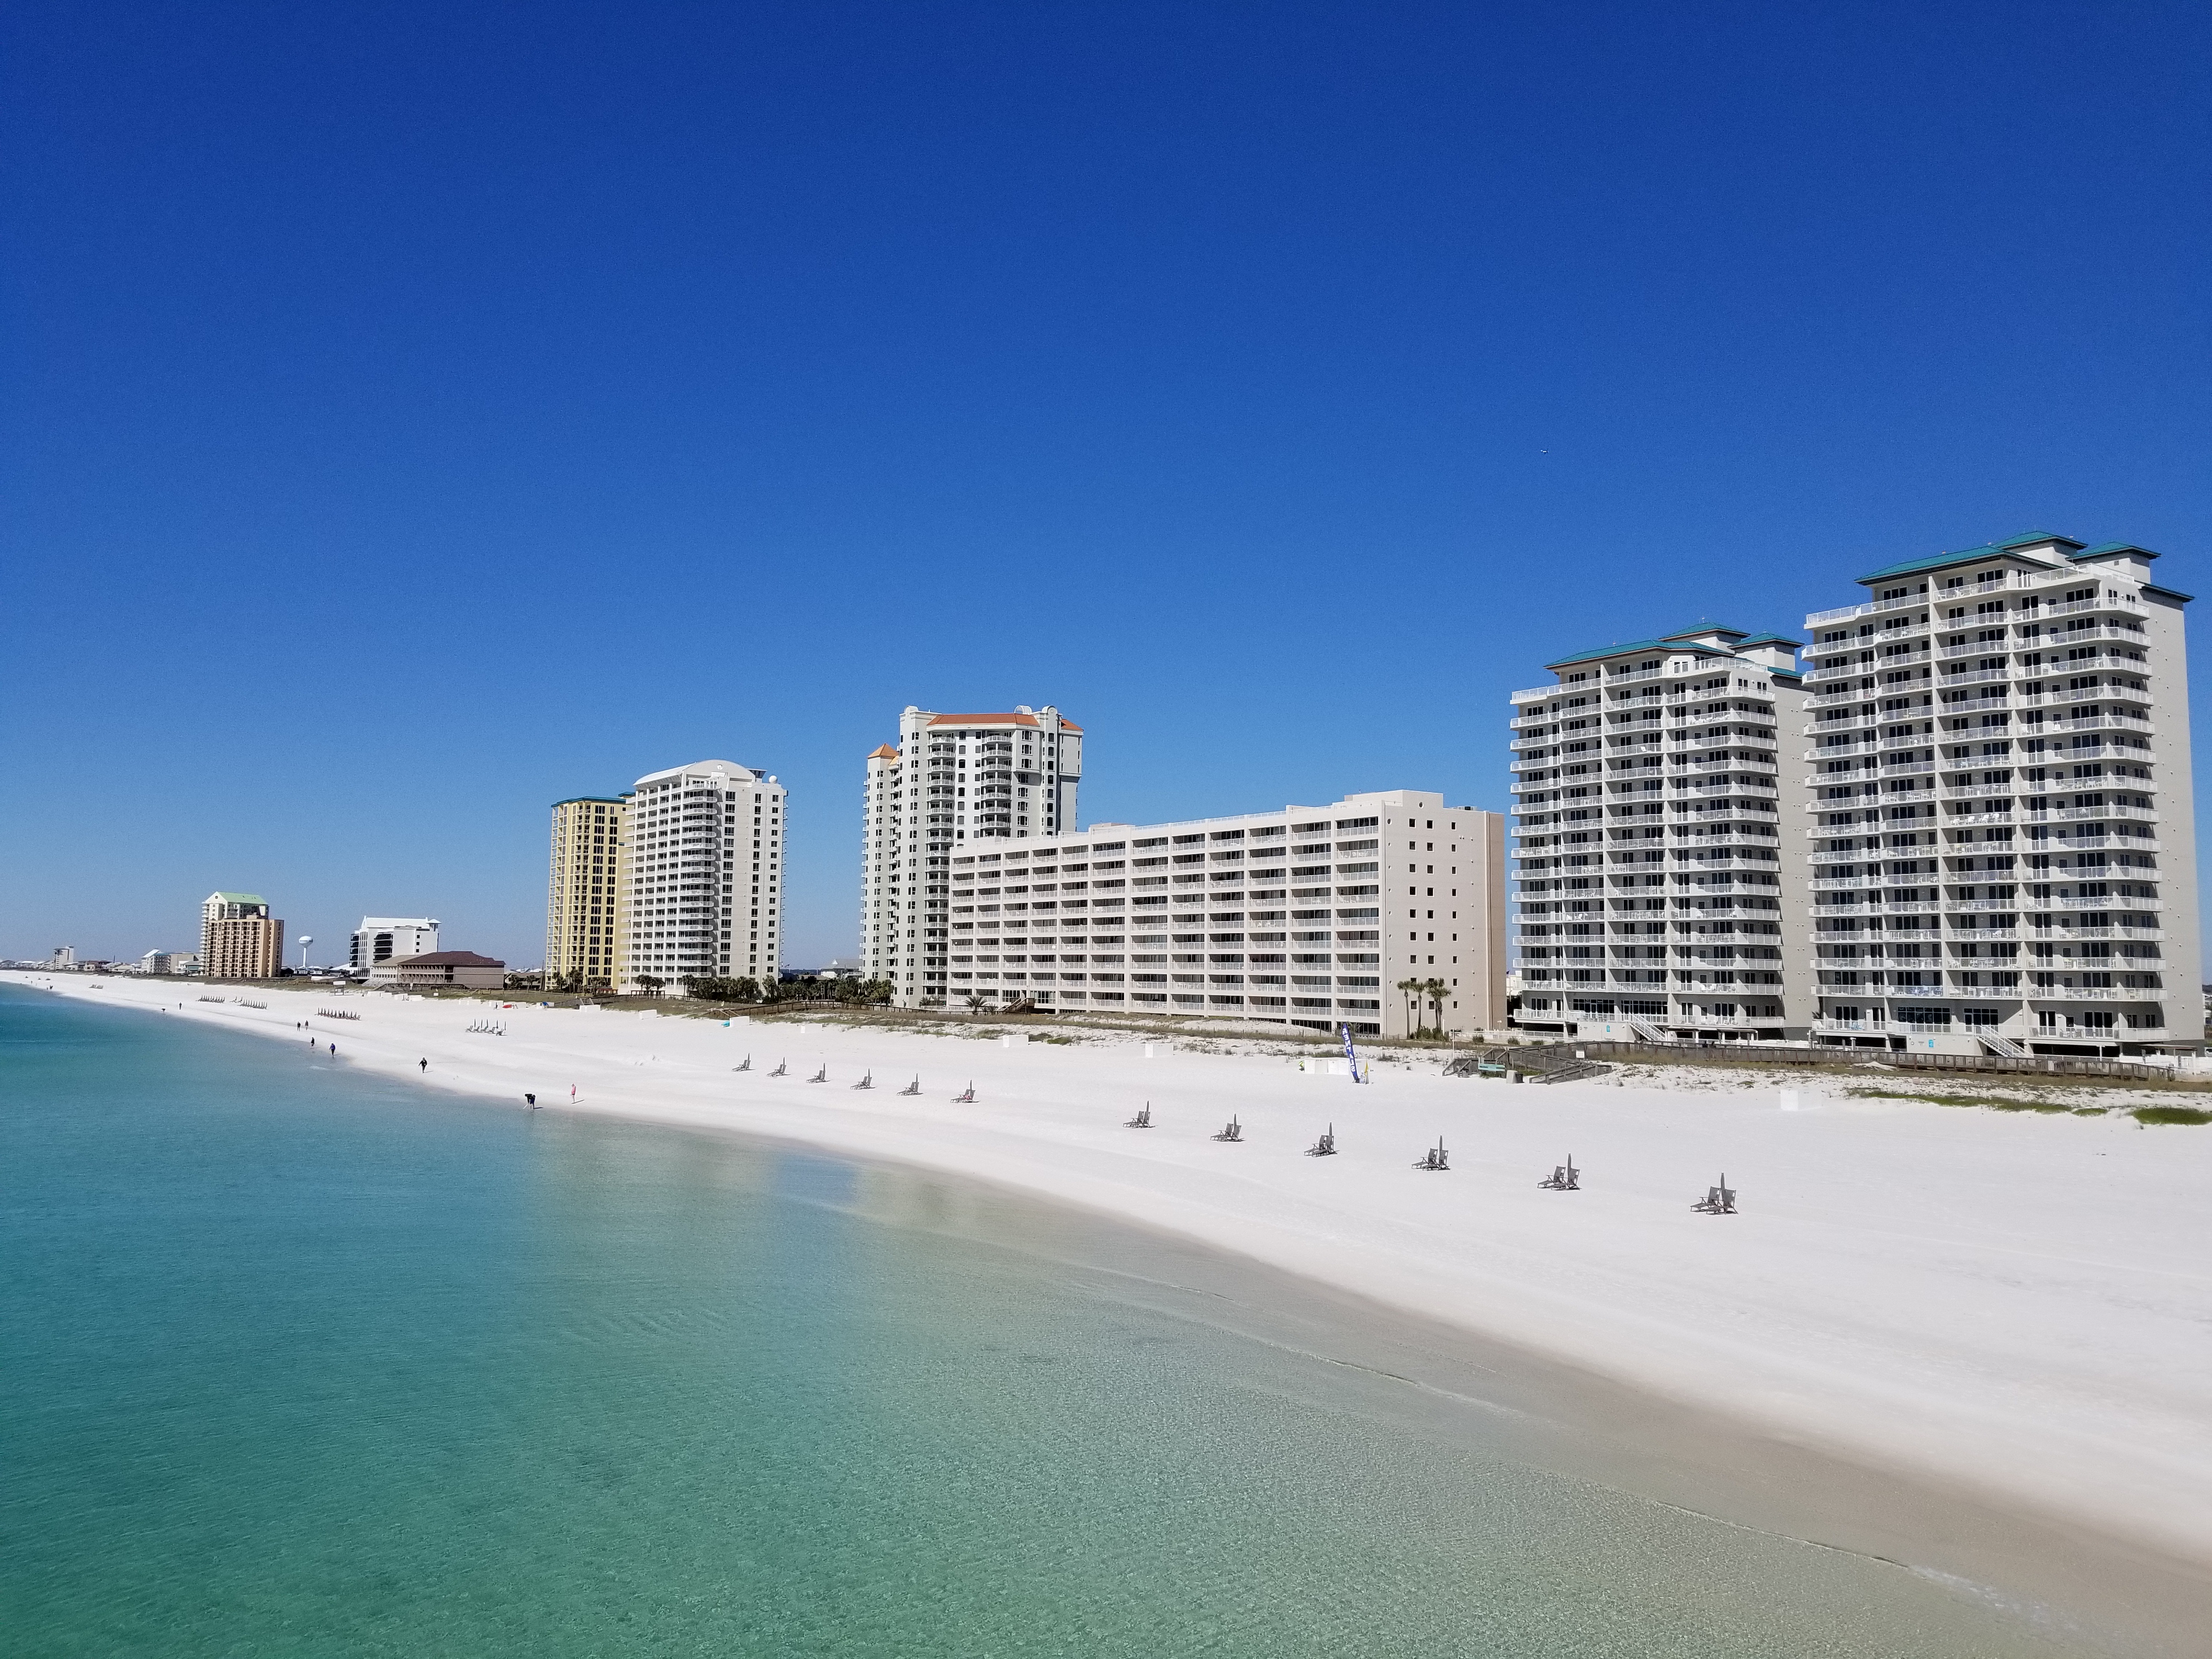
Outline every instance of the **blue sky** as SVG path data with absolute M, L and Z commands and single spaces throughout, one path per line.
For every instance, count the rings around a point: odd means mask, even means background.
M 1090 731 L 1082 817 L 1147 821 L 1411 786 L 1503 806 L 1506 696 L 1552 655 L 1711 619 L 1790 631 L 1874 566 L 2034 527 L 2159 548 L 2167 586 L 2208 586 L 2209 13 L 2185 6 L 656 5 L 109 6 L 24 0 L 0 24 L 7 204 L 0 358 L 0 623 L 6 630 L 0 954 L 122 954 L 190 943 L 198 898 L 215 886 L 264 891 L 293 927 L 333 941 L 365 910 L 440 915 L 450 945 L 540 959 L 547 804 L 709 756 L 771 769 L 792 787 L 791 957 L 854 950 L 860 762 L 908 702 L 959 710 L 1055 702 Z

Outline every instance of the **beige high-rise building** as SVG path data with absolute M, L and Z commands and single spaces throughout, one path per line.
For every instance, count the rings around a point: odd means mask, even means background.
M 284 924 L 269 915 L 270 905 L 260 896 L 248 893 L 216 891 L 204 901 L 201 956 L 204 975 L 210 979 L 255 980 L 276 977 L 282 965 Z
M 553 804 L 544 965 L 549 988 L 571 982 L 580 988 L 610 988 L 620 983 L 625 827 L 629 796 L 574 798 Z
M 1066 833 L 1075 826 L 1084 731 L 1048 705 L 998 713 L 940 714 L 908 705 L 900 717 L 898 746 L 881 745 L 866 757 L 863 804 L 863 878 L 860 958 L 864 977 L 895 982 L 903 997 L 911 981 L 916 996 L 943 998 L 946 990 L 946 881 L 953 853 L 972 841 L 988 842 Z
M 628 798 L 623 838 L 617 983 L 629 988 L 649 977 L 678 992 L 684 981 L 701 978 L 774 980 L 780 972 L 786 791 L 775 776 L 726 761 L 709 760 L 656 772 L 640 779 Z

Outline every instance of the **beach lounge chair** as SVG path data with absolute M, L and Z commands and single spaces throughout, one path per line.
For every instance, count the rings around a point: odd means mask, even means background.
M 1728 1186 L 1724 1171 L 1720 1177 L 1720 1184 L 1709 1188 L 1705 1198 L 1692 1206 L 1694 1211 L 1711 1214 L 1736 1214 L 1735 1190 Z
M 1242 1140 L 1242 1130 L 1240 1122 L 1234 1115 L 1223 1129 L 1212 1138 L 1218 1141 L 1236 1143 Z
M 1414 1169 L 1432 1171 L 1449 1171 L 1448 1152 L 1441 1138 L 1437 1146 L 1428 1151 L 1423 1158 L 1413 1164 Z
M 1126 1121 L 1125 1127 L 1134 1128 L 1146 1129 L 1152 1127 L 1150 1105 L 1148 1102 L 1133 1118 Z
M 952 1098 L 957 1103 L 972 1103 L 975 1099 L 975 1088 L 972 1080 L 963 1091 Z
M 1334 1142 L 1333 1122 L 1327 1130 L 1307 1152 L 1306 1156 L 1322 1157 L 1334 1155 L 1337 1151 Z
M 827 1081 L 826 1068 L 825 1061 L 814 1075 L 807 1079 L 810 1083 L 823 1083 Z
M 752 1066 L 751 1057 L 749 1054 L 743 1063 L 733 1068 L 733 1072 L 749 1072 Z
M 873 1088 L 872 1069 L 864 1073 L 864 1079 L 850 1087 L 855 1090 L 869 1090 Z
M 1561 1166 L 1556 1166 L 1550 1177 L 1539 1182 L 1540 1188 L 1564 1191 L 1578 1191 L 1579 1172 L 1570 1154 L 1566 1163 Z
M 920 1085 L 918 1073 L 910 1085 L 898 1091 L 902 1096 L 919 1096 L 921 1092 Z
M 778 1066 L 767 1074 L 771 1077 L 782 1077 L 787 1075 L 787 1060 L 780 1060 Z

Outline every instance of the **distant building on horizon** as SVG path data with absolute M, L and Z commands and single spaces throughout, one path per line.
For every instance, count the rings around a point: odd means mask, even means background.
M 349 966 L 355 971 L 370 971 L 398 959 L 437 951 L 439 945 L 440 920 L 428 917 L 364 917 L 351 936 Z
M 627 799 L 620 872 L 617 986 L 626 989 L 649 977 L 672 988 L 685 981 L 708 978 L 775 979 L 780 962 L 786 790 L 773 775 L 726 761 L 706 760 L 640 777 Z
M 76 957 L 73 946 L 61 945 L 55 947 L 46 965 L 56 969 L 71 969 L 76 965 Z
M 204 975 L 210 979 L 256 980 L 276 977 L 282 965 L 284 922 L 270 915 L 270 905 L 260 895 L 217 890 L 204 901 L 201 956 Z
M 933 957 L 941 969 L 945 928 L 945 881 L 952 852 L 959 844 L 1066 833 L 1075 829 L 1085 731 L 1050 705 L 1000 713 L 941 714 L 909 705 L 900 715 L 898 745 L 881 744 L 866 758 L 863 807 L 863 879 L 860 954 L 866 978 L 905 981 Z
M 623 936 L 623 856 L 629 793 L 611 797 L 577 797 L 552 805 L 544 960 L 545 987 L 605 990 L 621 982 L 619 943 Z
M 505 981 L 505 962 L 467 951 L 441 951 L 414 956 L 395 961 L 379 972 L 388 972 L 395 989 L 422 989 L 446 987 L 486 989 L 501 989 Z
M 200 974 L 203 958 L 198 952 L 149 951 L 141 957 L 141 972 L 155 975 L 189 975 Z

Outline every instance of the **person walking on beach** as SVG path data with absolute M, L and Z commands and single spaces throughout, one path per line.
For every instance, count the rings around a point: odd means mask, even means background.
M 526 1102 L 531 1109 L 537 1109 L 537 1103 L 534 1092 L 526 1093 Z
M 422 1073 L 427 1073 L 427 1058 L 422 1058 L 418 1062 L 418 1066 Z
M 333 1041 L 329 1046 L 329 1051 L 331 1054 L 334 1056 L 336 1052 L 336 1046 Z

